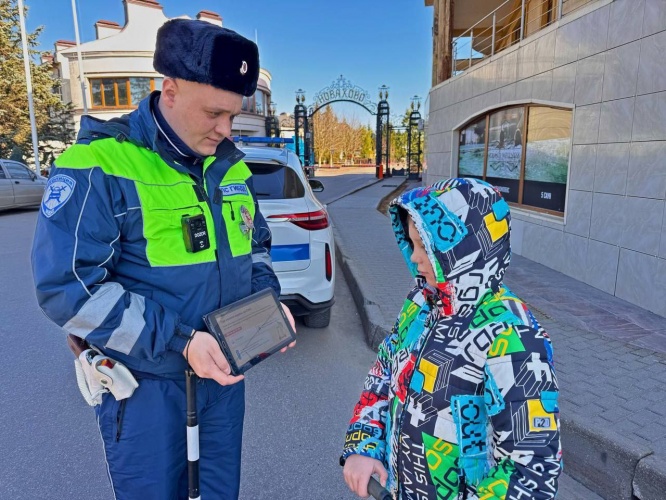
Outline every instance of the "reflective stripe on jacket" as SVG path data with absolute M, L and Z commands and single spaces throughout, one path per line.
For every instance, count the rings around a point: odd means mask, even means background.
M 270 260 L 270 231 L 258 208 L 249 169 L 242 160 L 243 154 L 227 139 L 220 145 L 215 156 L 208 157 L 203 164 L 203 179 L 198 178 L 164 152 L 149 109 L 149 99 L 145 99 L 137 110 L 121 119 L 101 122 L 84 117 L 78 141 L 57 159 L 44 196 L 33 245 L 33 272 L 39 303 L 46 315 L 68 332 L 83 338 L 136 372 L 181 378 L 187 364 L 181 353 L 192 330 L 205 328 L 202 318 L 204 314 L 268 287 L 281 291 Z M 204 215 L 211 247 L 195 253 L 187 252 L 182 225 L 183 216 Z

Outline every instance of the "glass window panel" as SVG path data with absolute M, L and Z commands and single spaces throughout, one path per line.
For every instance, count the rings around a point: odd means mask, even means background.
M 459 158 L 458 172 L 460 176 L 482 178 L 483 176 L 485 148 L 485 133 L 486 121 L 485 117 L 480 120 L 476 121 L 460 131 Z
M 245 96 L 244 95 L 242 102 L 242 111 L 249 111 L 249 98 Z
M 524 124 L 524 107 L 516 107 L 502 110 L 490 115 L 490 119 L 488 135 L 488 154 L 486 174 L 486 180 L 497 187 L 507 201 L 518 202 L 518 198 L 523 150 Z
M 103 105 L 102 98 L 101 84 L 101 80 L 97 79 L 91 81 L 91 88 L 92 100 L 93 106 L 97 106 L 101 107 Z
M 103 92 L 104 106 L 109 107 L 116 106 L 114 84 L 114 79 L 103 79 L 102 82 L 103 88 Z
M 285 199 L 302 198 L 305 194 L 305 189 L 299 177 L 291 168 L 281 165 L 247 162 L 249 168 L 253 175 L 254 188 L 258 199 Z
M 1 165 L 0 168 L 0 179 L 5 179 L 6 177 L 4 170 Z
M 162 89 L 163 78 L 159 77 L 161 78 L 154 78 L 154 90 L 156 90 L 161 91 Z
M 568 165 L 570 152 L 572 111 L 543 107 L 529 107 L 524 187 L 523 192 L 523 204 L 556 211 L 563 212 L 565 203 Z
M 140 102 L 143 99 L 149 95 L 151 91 L 150 88 L 150 78 L 144 77 L 129 77 L 130 83 L 130 87 L 131 99 L 132 105 L 137 106 Z
M 264 105 L 265 95 L 262 91 L 259 91 L 255 93 L 256 105 L 256 113 L 261 115 L 265 115 L 264 109 L 265 109 Z
M 22 165 L 15 163 L 8 163 L 5 165 L 8 171 L 11 178 L 18 179 L 31 179 L 32 175 L 28 169 Z
M 127 80 L 123 79 L 117 79 L 118 95 L 118 106 L 129 106 L 129 99 L 127 91 Z

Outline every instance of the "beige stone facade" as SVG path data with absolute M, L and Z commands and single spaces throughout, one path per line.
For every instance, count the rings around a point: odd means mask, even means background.
M 666 45 L 666 11 L 663 0 L 589 0 L 564 16 L 509 47 L 496 52 L 430 89 L 427 131 L 427 169 L 425 183 L 466 174 L 469 143 L 476 140 L 479 169 L 485 164 L 484 176 L 490 183 L 493 154 L 508 154 L 511 146 L 527 146 L 522 165 L 517 162 L 521 194 L 526 194 L 531 162 L 530 149 L 544 130 L 533 127 L 532 115 L 569 116 L 569 126 L 546 120 L 553 130 L 560 126 L 564 155 L 563 179 L 558 181 L 564 195 L 562 211 L 543 210 L 533 201 L 512 204 L 512 251 L 666 317 L 666 187 L 666 120 L 666 66 L 663 62 Z M 493 141 L 493 118 L 507 116 L 525 109 L 519 138 L 510 126 L 499 125 L 508 132 L 500 141 Z M 545 169 L 554 164 L 545 162 Z
M 80 43 L 84 76 L 84 90 L 80 82 L 77 49 L 74 41 L 56 41 L 53 62 L 57 76 L 62 79 L 61 94 L 64 102 L 71 102 L 74 108 L 74 119 L 77 131 L 84 109 L 83 96 L 85 91 L 89 115 L 105 120 L 125 114 L 135 108 L 139 100 L 153 90 L 161 87 L 162 75 L 154 71 L 152 62 L 157 31 L 168 19 L 164 14 L 162 5 L 155 0 L 123 0 L 125 11 L 125 21 L 122 26 L 114 21 L 101 20 L 96 23 L 96 40 Z M 238 135 L 265 136 L 265 118 L 270 104 L 272 75 L 266 70 L 261 68 L 257 92 L 254 96 L 244 99 L 243 112 L 234 122 L 233 133 Z M 223 18 L 214 12 L 204 10 L 197 14 L 196 18 L 222 26 Z

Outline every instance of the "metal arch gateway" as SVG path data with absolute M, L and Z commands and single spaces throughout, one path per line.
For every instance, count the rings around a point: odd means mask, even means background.
M 373 115 L 377 115 L 377 104 L 371 101 L 369 92 L 354 84 L 348 80 L 341 74 L 340 77 L 334 81 L 329 86 L 322 89 L 314 95 L 313 102 L 308 108 L 308 115 L 311 116 L 324 107 L 334 102 L 351 102 L 360 105 Z
M 295 128 L 295 144 L 296 154 L 300 157 L 300 143 L 299 138 L 303 136 L 303 163 L 306 170 L 310 171 L 311 161 L 311 152 L 314 148 L 314 132 L 311 126 L 311 122 L 313 115 L 326 106 L 335 102 L 350 102 L 361 106 L 371 114 L 377 116 L 376 141 L 376 165 L 381 165 L 385 159 L 386 165 L 386 173 L 389 174 L 390 129 L 388 125 L 389 121 L 388 88 L 383 86 L 379 94 L 380 100 L 377 104 L 370 99 L 370 93 L 346 79 L 342 74 L 329 85 L 322 89 L 314 95 L 312 104 L 305 106 L 305 96 L 303 91 L 299 89 L 297 93 L 297 103 L 294 110 Z

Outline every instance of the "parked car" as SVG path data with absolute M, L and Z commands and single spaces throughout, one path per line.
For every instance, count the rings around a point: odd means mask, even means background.
M 306 326 L 319 328 L 328 326 L 334 298 L 335 272 L 335 259 L 333 234 L 326 208 L 314 196 L 313 191 L 322 191 L 324 187 L 320 180 L 307 179 L 300 161 L 293 151 L 279 148 L 239 146 L 246 155 L 244 160 L 252 172 L 259 205 L 272 233 L 272 256 L 273 266 L 282 288 L 280 300 L 289 306 L 294 316 L 301 316 Z
M 40 206 L 47 182 L 46 178 L 39 175 L 25 165 L 19 162 L 11 160 L 0 160 L 0 210 L 5 210 L 15 208 Z

